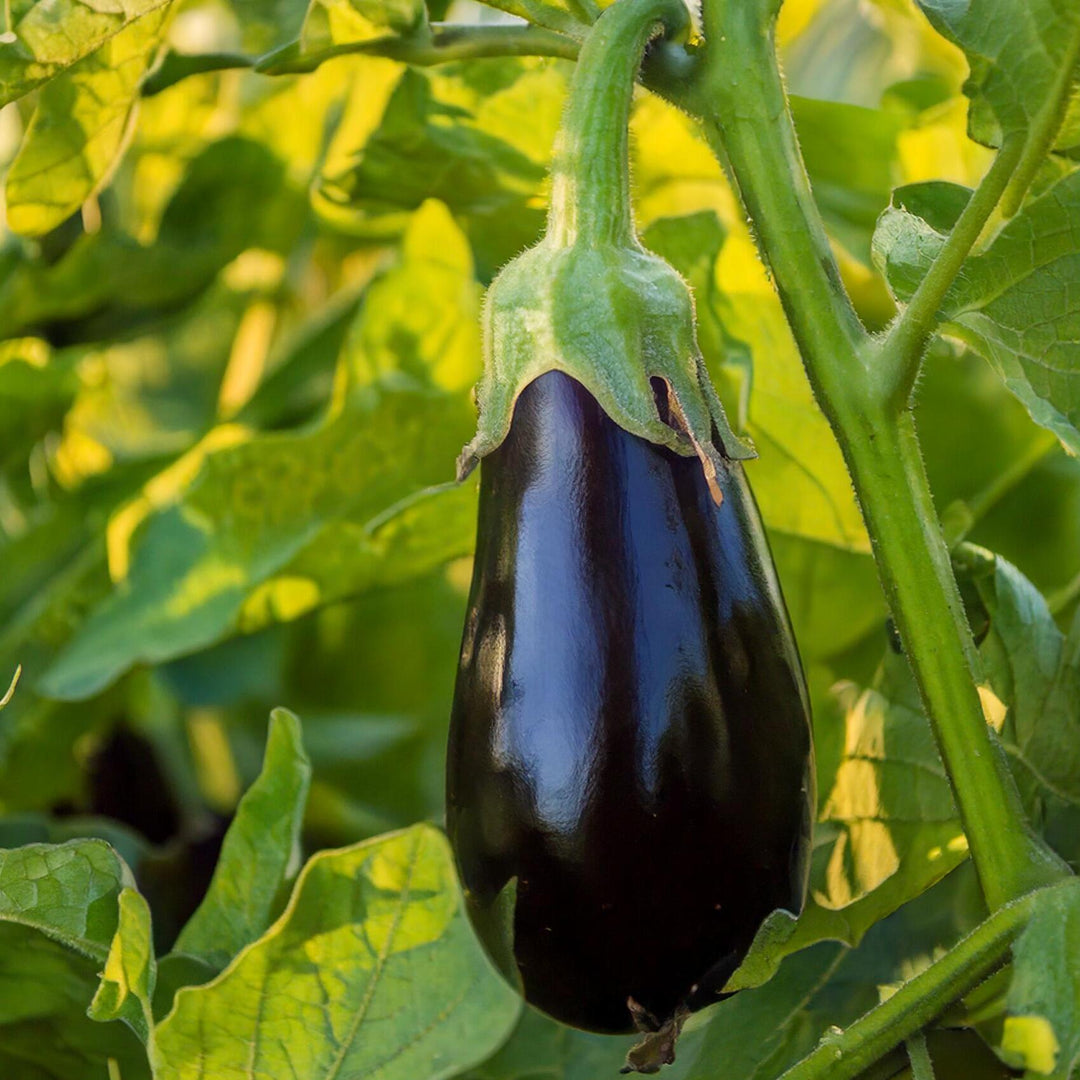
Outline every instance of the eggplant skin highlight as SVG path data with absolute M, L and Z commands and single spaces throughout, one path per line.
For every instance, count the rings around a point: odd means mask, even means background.
M 471 919 L 491 959 L 532 1005 L 568 1025 L 604 1033 L 629 1033 L 645 1011 L 657 1024 L 715 1002 L 767 914 L 779 907 L 798 913 L 805 895 L 814 791 L 809 709 L 800 663 L 754 500 L 738 463 L 719 477 L 723 502 L 715 504 L 700 463 L 628 433 L 608 417 L 580 382 L 551 370 L 523 389 L 506 441 L 482 461 L 476 557 L 451 719 L 447 776 L 447 820 Z

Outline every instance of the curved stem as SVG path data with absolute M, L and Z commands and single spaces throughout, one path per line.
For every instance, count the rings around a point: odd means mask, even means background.
M 427 67 L 458 60 L 511 56 L 547 56 L 574 59 L 579 55 L 579 41 L 560 33 L 532 26 L 485 26 L 437 24 L 432 27 L 430 36 L 420 40 L 391 36 L 343 44 L 312 53 L 304 53 L 298 41 L 256 59 L 254 69 L 266 75 L 284 75 L 312 72 L 327 61 L 350 54 L 377 56 L 400 61 L 414 66 Z
M 838 1035 L 824 1039 L 813 1052 L 782 1075 L 781 1080 L 850 1080 L 935 1018 L 952 1002 L 974 988 L 1002 962 L 1010 946 L 1029 920 L 1039 894 L 1033 893 L 999 910 L 940 959 L 907 982 L 894 994 Z
M 0 699 L 0 710 L 4 709 L 13 699 L 22 671 L 22 667 L 20 663 L 16 667 L 9 686 L 7 690 Z
M 571 85 L 567 107 L 555 148 L 552 166 L 552 190 L 546 238 L 556 246 L 582 242 L 590 246 L 633 242 L 628 163 L 628 124 L 633 91 L 645 46 L 661 27 L 670 37 L 686 31 L 689 21 L 688 10 L 682 0 L 617 0 L 597 21 L 581 49 Z
M 879 373 L 884 393 L 902 407 L 911 395 L 926 348 L 936 328 L 938 310 L 945 296 L 1004 194 L 1023 152 L 1024 138 L 1020 136 L 1005 143 L 954 226 L 907 306 L 896 320 L 879 347 L 880 356 L 875 368 Z

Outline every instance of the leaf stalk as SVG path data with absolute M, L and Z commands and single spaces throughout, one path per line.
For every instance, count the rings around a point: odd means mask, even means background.
M 900 409 L 908 405 L 926 349 L 935 331 L 939 309 L 950 288 L 1005 193 L 1023 152 L 1025 138 L 1018 136 L 1007 140 L 968 203 L 911 299 L 877 348 L 878 355 L 874 367 L 880 381 L 882 394 Z
M 936 1018 L 950 1003 L 972 990 L 1003 962 L 1009 949 L 1026 925 L 1041 894 L 1032 893 L 1001 908 L 933 964 L 901 986 L 894 994 L 839 1034 L 827 1035 L 814 1051 L 782 1075 L 781 1080 L 851 1080 Z

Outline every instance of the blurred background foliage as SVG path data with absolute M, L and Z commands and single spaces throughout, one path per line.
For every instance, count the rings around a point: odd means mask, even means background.
M 300 716 L 312 777 L 301 837 L 308 854 L 441 816 L 443 746 L 470 566 L 476 487 L 451 485 L 455 454 L 471 434 L 482 290 L 501 264 L 539 236 L 546 198 L 545 171 L 571 65 L 555 59 L 501 58 L 414 69 L 379 57 L 341 56 L 305 74 L 272 76 L 226 67 L 175 78 L 187 56 L 261 54 L 294 41 L 313 54 L 338 40 L 342 6 L 187 0 L 142 16 L 56 79 L 0 110 L 6 228 L 0 235 L 0 680 L 23 674 L 0 723 L 0 847 L 85 835 L 105 837 L 125 856 L 151 906 L 157 948 L 166 951 L 204 893 L 229 816 L 260 769 L 270 709 L 283 704 Z M 771 1076 L 946 946 L 982 913 L 963 862 L 966 850 L 936 752 L 892 639 L 869 548 L 839 453 L 811 396 L 794 344 L 732 192 L 688 118 L 643 92 L 634 110 L 632 162 L 639 229 L 695 286 L 701 345 L 731 415 L 761 452 L 747 470 L 764 515 L 813 693 L 821 802 L 809 942 L 832 937 L 853 945 L 884 915 L 941 881 L 927 896 L 874 928 L 859 949 L 828 941 L 786 960 L 784 985 L 733 998 L 724 1023 L 691 1028 L 681 1058 L 684 1075 Z M 783 60 L 807 165 L 849 288 L 867 325 L 883 327 L 894 307 L 872 254 L 872 231 L 895 186 L 937 178 L 972 185 L 990 153 L 966 139 L 965 63 L 908 0 L 785 0 L 780 30 Z M 957 344 L 941 343 L 918 391 L 918 421 L 937 504 L 957 549 L 971 617 L 992 671 L 1012 661 L 997 614 L 1033 583 L 1046 634 L 1066 631 L 1080 595 L 1080 464 L 1035 424 L 983 361 Z M 625 1047 L 525 1017 L 512 1043 L 470 1077 L 594 1076 L 618 1065 Z M 1028 803 L 1076 861 L 1076 792 L 1047 789 L 1032 775 Z M 938 1061 L 961 1060 L 958 1076 L 1003 1075 L 952 1031 L 932 1038 Z M 493 22 L 507 17 L 464 0 L 433 0 L 430 18 Z M 1003 716 L 1016 682 L 1003 677 L 987 686 L 988 715 Z M 405 0 L 382 13 L 394 30 L 425 15 Z M 0 1045 L 16 1045 L 11 1016 Z

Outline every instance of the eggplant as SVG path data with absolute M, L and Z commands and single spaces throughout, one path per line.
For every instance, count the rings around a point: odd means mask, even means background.
M 477 546 L 454 698 L 447 763 L 447 823 L 471 920 L 493 962 L 532 1005 L 565 1024 L 595 1032 L 620 1033 L 656 1027 L 718 1000 L 766 916 L 775 909 L 801 911 L 806 885 L 814 793 L 809 707 L 800 663 L 757 509 L 739 463 L 728 461 L 712 488 L 699 461 L 630 433 L 610 418 L 580 381 L 554 369 L 529 382 L 518 398 L 507 437 L 482 461 Z M 665 420 L 664 384 L 654 379 Z

